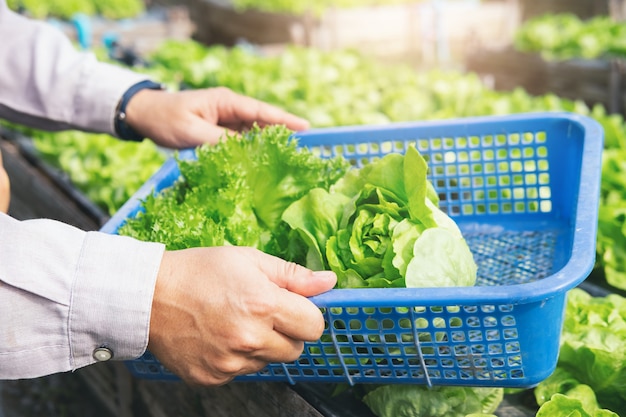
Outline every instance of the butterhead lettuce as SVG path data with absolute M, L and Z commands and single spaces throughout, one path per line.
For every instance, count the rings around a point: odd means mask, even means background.
M 438 207 L 439 199 L 427 176 L 428 166 L 421 154 L 413 147 L 409 147 L 404 155 L 394 153 L 349 172 L 327 190 L 318 188 L 312 190 L 285 210 L 282 218 L 298 235 L 307 248 L 306 266 L 315 269 L 330 268 L 338 275 L 338 288 L 391 287 L 424 287 L 469 286 L 475 283 L 477 269 L 470 251 L 456 223 Z
M 363 400 L 378 417 L 464 417 L 471 415 L 488 417 L 497 409 L 503 398 L 503 390 L 499 388 L 442 387 L 429 388 L 415 385 L 385 385 L 375 388 L 365 395 Z
M 621 415 L 626 415 L 626 347 L 624 343 L 626 336 L 626 299 L 616 294 L 612 294 L 605 297 L 593 297 L 582 289 L 576 288 L 568 291 L 565 317 L 562 334 L 558 366 L 568 372 L 572 377 L 593 389 L 599 403 L 604 407 L 614 411 Z
M 600 408 L 594 391 L 589 385 L 583 384 L 573 377 L 571 373 L 562 368 L 558 367 L 553 374 L 543 381 L 535 388 L 534 392 L 537 403 L 540 407 L 535 417 L 567 417 L 571 416 L 590 417 L 616 417 L 619 415 L 610 410 Z

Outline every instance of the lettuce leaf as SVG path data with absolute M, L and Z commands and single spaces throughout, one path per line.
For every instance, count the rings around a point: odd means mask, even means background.
M 287 207 L 282 218 L 299 236 L 308 249 L 307 266 L 314 269 L 329 268 L 338 274 L 338 288 L 471 286 L 475 283 L 477 269 L 472 254 L 455 222 L 437 207 L 438 198 L 434 188 L 427 178 L 428 167 L 426 161 L 414 147 L 409 147 L 404 155 L 394 153 L 349 172 L 328 190 L 313 189 L 300 200 Z
M 603 266 L 607 282 L 614 287 L 621 289 L 626 289 L 626 166 L 626 144 L 620 144 L 621 148 L 607 149 L 603 152 L 601 195 L 598 224 L 598 234 L 597 243 L 598 263 Z
M 129 219 L 119 232 L 139 239 L 163 242 L 171 249 L 180 249 L 185 247 L 226 245 L 251 246 L 282 258 L 305 263 L 304 259 L 297 259 L 304 251 L 290 244 L 289 231 L 282 222 L 281 216 L 285 208 L 308 193 L 313 188 L 327 189 L 348 171 L 349 163 L 342 158 L 322 159 L 307 150 L 297 146 L 297 140 L 292 139 L 293 132 L 283 126 L 270 126 L 263 128 L 256 126 L 242 135 L 229 135 L 215 146 L 206 145 L 196 149 L 196 160 L 178 160 L 181 176 L 175 185 L 155 196 L 150 197 L 143 203 L 144 210 L 133 219 Z
M 576 380 L 592 389 L 601 405 L 622 415 L 626 415 L 626 347 L 624 343 L 626 336 L 626 298 L 613 294 L 606 297 L 594 297 L 579 288 L 569 290 L 563 328 L 558 366 L 568 372 Z
M 536 417 L 569 416 L 574 416 L 605 417 L 617 416 L 617 414 L 609 410 L 600 408 L 594 391 L 589 385 L 583 384 L 573 377 L 571 373 L 562 368 L 557 368 L 553 374 L 537 386 L 534 391 L 535 397 L 540 408 Z
M 541 406 L 536 415 L 536 417 L 619 417 L 619 415 L 609 410 L 597 408 L 590 412 L 589 413 L 580 399 L 561 394 L 555 394 L 550 401 Z M 593 390 L 589 392 L 593 395 Z
M 497 408 L 503 397 L 503 390 L 499 388 L 440 387 L 427 388 L 422 386 L 408 385 L 383 385 L 372 390 L 364 396 L 363 401 L 378 417 L 464 417 L 468 415 L 491 415 Z
M 607 409 L 601 409 L 599 405 L 595 394 L 592 388 L 588 385 L 580 383 L 572 374 L 562 368 L 557 368 L 553 374 L 537 386 L 534 391 L 535 397 L 540 408 L 535 417 L 568 417 L 572 416 L 587 417 L 616 417 L 619 415 Z
M 445 287 L 474 285 L 476 267 L 472 255 L 463 238 L 443 227 L 433 227 L 423 231 L 416 241 L 413 247 L 413 257 L 407 266 L 406 287 Z

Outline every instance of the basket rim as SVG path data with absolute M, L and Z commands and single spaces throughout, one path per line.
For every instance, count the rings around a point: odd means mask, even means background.
M 581 167 L 576 206 L 576 215 L 572 226 L 575 231 L 573 238 L 571 256 L 565 265 L 553 274 L 534 282 L 496 286 L 410 288 L 362 288 L 336 289 L 308 298 L 319 307 L 359 307 L 369 303 L 380 306 L 397 307 L 409 305 L 437 306 L 491 304 L 519 304 L 532 303 L 560 295 L 584 281 L 593 269 L 595 262 L 595 250 L 599 204 L 601 160 L 604 136 L 602 126 L 591 117 L 562 111 L 524 113 L 501 116 L 483 116 L 436 120 L 399 122 L 377 125 L 344 126 L 312 129 L 295 133 L 294 137 L 320 133 L 372 132 L 392 129 L 409 129 L 424 127 L 447 127 L 474 124 L 498 124 L 504 122 L 543 120 L 548 119 L 566 121 L 576 124 L 584 133 Z M 101 227 L 100 232 L 114 234 L 125 219 L 136 213 L 142 199 L 154 192 L 155 186 L 177 170 L 176 158 L 171 158 Z M 185 149 L 178 152 L 179 159 L 195 158 L 195 149 Z

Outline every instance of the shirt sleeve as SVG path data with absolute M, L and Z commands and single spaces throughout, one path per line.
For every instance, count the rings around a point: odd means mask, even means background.
M 11 11 L 4 0 L 0 0 L 0 62 L 2 66 L 0 73 L 0 118 L 46 130 L 78 129 L 115 135 L 114 126 L 115 109 L 124 92 L 135 83 L 145 80 L 146 76 L 115 65 L 99 62 L 92 53 L 77 50 L 61 30 L 44 22 L 28 19 Z
M 98 232 L 86 232 L 60 222 L 42 219 L 21 221 L 0 213 L 0 325 L 0 380 L 30 378 L 77 369 L 95 362 L 93 356 L 94 350 L 104 346 L 113 351 L 114 359 L 125 360 L 139 357 L 147 348 L 151 306 L 158 269 L 165 249 L 161 244 L 138 241 L 132 238 Z

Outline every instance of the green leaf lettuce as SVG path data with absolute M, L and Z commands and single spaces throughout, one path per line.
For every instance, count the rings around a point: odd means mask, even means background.
M 120 232 L 140 239 L 163 242 L 171 249 L 199 246 L 234 245 L 255 247 L 268 253 L 292 260 L 302 251 L 289 245 L 289 231 L 280 219 L 285 208 L 314 188 L 326 189 L 347 171 L 349 164 L 341 158 L 327 159 L 319 158 L 304 148 L 299 148 L 296 141 L 291 138 L 292 132 L 284 126 L 269 126 L 262 129 L 257 126 L 244 134 L 228 136 L 216 145 L 206 145 L 196 149 L 196 160 L 178 160 L 181 176 L 176 184 L 157 195 L 147 198 L 143 205 L 145 209 L 123 226 Z
M 442 387 L 429 388 L 415 385 L 386 385 L 375 388 L 364 396 L 363 400 L 370 409 L 379 417 L 464 417 L 468 415 L 484 416 L 493 413 L 501 402 L 503 397 L 503 390 L 499 388 Z
M 570 375 L 582 384 L 588 385 L 595 393 L 600 404 L 622 415 L 626 414 L 625 404 L 626 400 L 626 347 L 624 343 L 626 336 L 626 299 L 615 294 L 604 297 L 593 297 L 581 289 L 574 289 L 569 292 L 563 329 L 558 366 L 569 372 Z
M 476 266 L 468 246 L 455 222 L 438 207 L 438 197 L 427 177 L 428 168 L 425 160 L 413 146 L 404 154 L 391 154 L 348 173 L 327 190 L 315 189 L 288 207 L 281 218 L 294 229 L 307 247 L 307 266 L 314 269 L 329 268 L 338 274 L 338 288 L 467 286 L 475 284 Z

